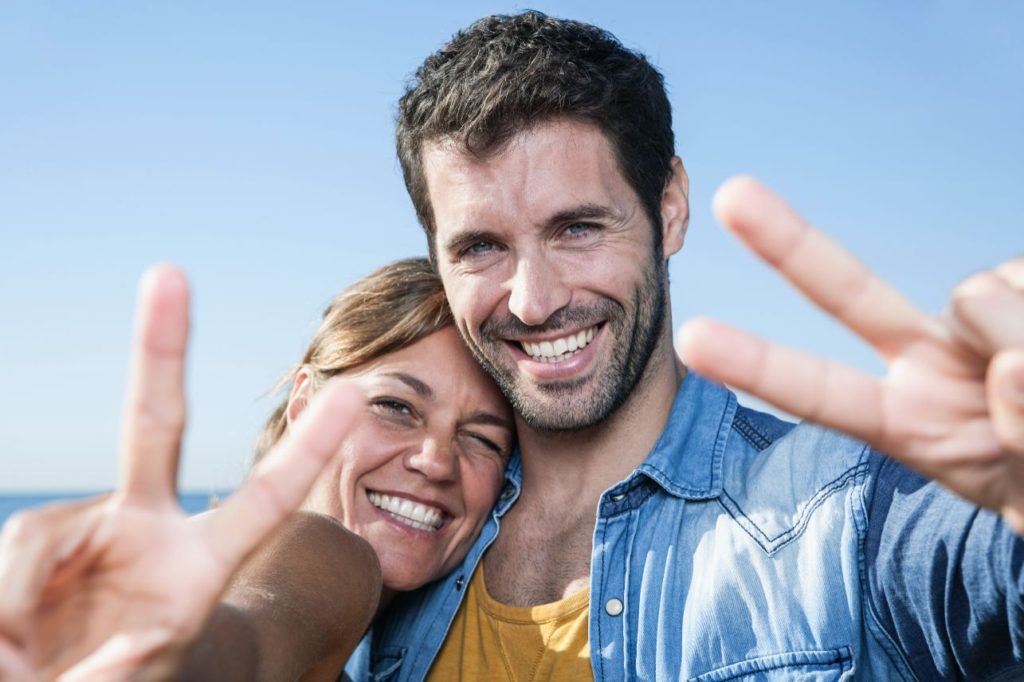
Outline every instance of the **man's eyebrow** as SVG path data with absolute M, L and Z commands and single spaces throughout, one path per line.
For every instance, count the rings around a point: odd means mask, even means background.
M 621 221 L 624 217 L 621 212 L 604 205 L 598 204 L 584 204 L 567 209 L 562 210 L 552 215 L 548 220 L 549 225 L 558 225 L 582 220 L 607 219 Z
M 577 221 L 601 219 L 622 222 L 626 220 L 626 216 L 622 212 L 601 204 L 584 204 L 558 211 L 549 217 L 546 222 L 548 226 L 556 226 Z M 479 242 L 487 242 L 496 240 L 494 234 L 485 230 L 467 230 L 453 235 L 443 244 L 444 251 L 448 253 L 457 253 L 467 246 Z
M 434 393 L 430 386 L 421 380 L 409 374 L 401 372 L 390 372 L 383 375 L 394 378 L 409 386 L 416 394 L 425 399 L 433 399 Z
M 444 251 L 447 253 L 457 253 L 468 246 L 478 242 L 487 242 L 494 241 L 495 237 L 492 233 L 482 230 L 471 230 L 453 234 L 444 244 Z

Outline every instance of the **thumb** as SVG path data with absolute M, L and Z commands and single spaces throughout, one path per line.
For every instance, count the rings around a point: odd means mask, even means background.
M 8 520 L 0 533 L 0 596 L 0 641 L 25 642 L 31 632 L 33 615 L 38 607 L 40 596 L 59 567 L 77 554 L 90 538 L 101 521 L 105 496 L 80 501 L 59 503 L 17 514 Z
M 988 400 L 994 427 L 1004 449 L 1024 456 L 1024 348 L 1011 348 L 998 352 L 990 362 L 987 379 Z

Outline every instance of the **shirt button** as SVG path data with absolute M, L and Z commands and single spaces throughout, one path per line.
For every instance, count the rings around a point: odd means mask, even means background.
M 504 488 L 500 496 L 500 501 L 506 501 L 510 499 L 514 496 L 515 492 L 515 487 L 511 484 L 507 484 Z
M 622 601 L 616 598 L 612 598 L 606 602 L 605 609 L 607 614 L 614 617 L 619 616 L 623 610 L 623 605 Z
M 618 493 L 620 494 L 615 494 L 611 496 L 612 501 L 617 502 L 618 502 L 625 498 L 626 494 L 624 493 Z
M 456 579 L 455 583 L 455 587 L 457 590 L 461 590 L 464 584 L 464 576 L 460 576 Z

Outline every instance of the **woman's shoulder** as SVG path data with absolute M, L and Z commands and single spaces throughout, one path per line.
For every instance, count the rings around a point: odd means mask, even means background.
M 259 624 L 262 652 L 274 649 L 280 652 L 284 642 L 289 653 L 284 662 L 291 672 L 310 672 L 323 667 L 332 668 L 335 677 L 374 617 L 380 597 L 382 581 L 379 563 L 371 546 L 331 517 L 311 512 L 297 512 L 276 531 L 249 559 L 233 579 L 224 600 L 248 611 Z

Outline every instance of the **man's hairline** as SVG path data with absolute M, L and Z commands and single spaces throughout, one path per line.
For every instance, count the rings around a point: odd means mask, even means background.
M 427 153 L 432 150 L 443 150 L 448 149 L 480 161 L 486 161 L 507 149 L 514 140 L 544 124 L 560 121 L 574 121 L 594 127 L 604 138 L 612 154 L 616 169 L 624 181 L 636 196 L 643 211 L 648 213 L 643 198 L 626 173 L 616 145 L 605 126 L 593 118 L 568 112 L 540 117 L 515 128 L 511 133 L 481 153 L 475 153 L 465 146 L 465 140 L 456 132 L 448 133 L 424 139 L 420 144 L 414 157 L 418 165 L 427 210 L 429 214 L 430 226 L 418 221 L 428 240 L 428 257 L 440 277 L 437 237 L 437 225 L 430 193 L 425 162 Z M 653 231 L 662 229 L 660 216 L 648 216 Z M 671 180 L 672 174 L 665 181 L 665 188 Z M 679 156 L 673 151 L 669 159 Z

